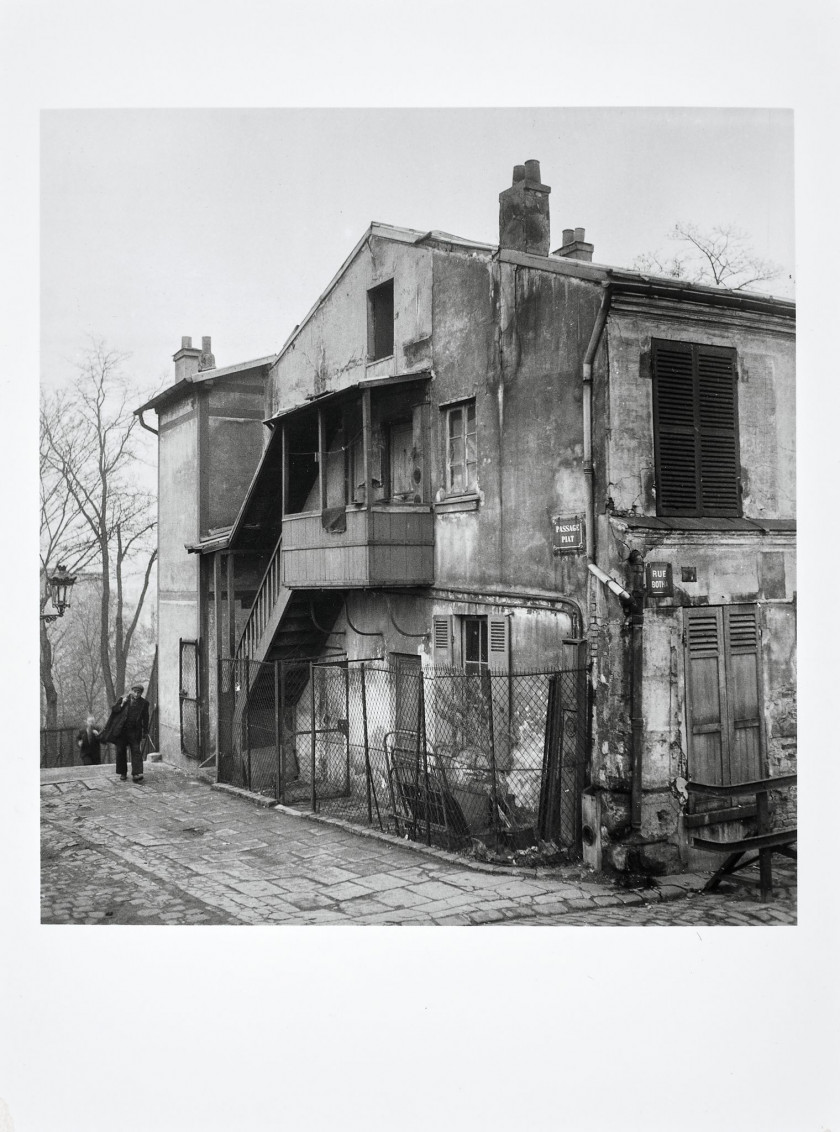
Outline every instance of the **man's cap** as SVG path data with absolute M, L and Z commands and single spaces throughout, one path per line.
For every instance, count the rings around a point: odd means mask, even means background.
M 144 686 L 141 684 L 135 684 L 131 686 L 131 691 L 137 691 L 141 693 L 144 691 Z

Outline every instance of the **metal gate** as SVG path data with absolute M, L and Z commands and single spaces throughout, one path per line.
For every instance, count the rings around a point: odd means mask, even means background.
M 201 751 L 200 718 L 199 708 L 200 687 L 199 640 L 181 639 L 179 641 L 179 695 L 181 752 L 190 758 L 199 759 Z
M 588 697 L 589 687 L 586 670 L 559 671 L 549 678 L 543 761 L 542 765 L 538 830 L 541 839 L 555 842 L 568 849 L 580 850 L 582 829 L 581 800 L 586 781 L 589 727 Z

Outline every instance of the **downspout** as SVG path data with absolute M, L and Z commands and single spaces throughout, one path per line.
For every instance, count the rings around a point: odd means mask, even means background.
M 643 633 L 645 600 L 644 577 L 644 559 L 637 549 L 628 556 L 632 580 L 631 585 L 630 617 L 631 623 L 630 671 L 631 693 L 631 826 L 634 832 L 639 832 L 642 822 L 642 757 L 644 733 L 643 700 Z
M 583 362 L 582 376 L 583 388 L 583 453 L 585 496 L 585 532 L 587 563 L 595 563 L 596 544 L 595 537 L 594 472 L 592 458 L 592 370 L 594 360 L 608 316 L 611 297 L 611 282 L 602 283 L 603 288 L 600 306 Z
M 157 436 L 159 435 L 159 431 L 146 423 L 143 414 L 144 410 L 141 409 L 136 411 L 141 427 Z

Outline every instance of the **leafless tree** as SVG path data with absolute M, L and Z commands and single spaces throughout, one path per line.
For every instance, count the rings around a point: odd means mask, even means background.
M 633 268 L 641 272 L 658 274 L 693 282 L 735 290 L 745 289 L 778 278 L 782 270 L 781 265 L 759 258 L 753 250 L 748 234 L 733 225 L 721 225 L 705 231 L 692 223 L 678 222 L 668 234 L 668 239 L 680 247 L 670 252 L 657 251 L 638 256 L 633 263 Z
M 42 539 L 42 565 L 60 555 L 71 572 L 96 560 L 101 568 L 99 632 L 98 648 L 103 683 L 109 703 L 124 693 L 128 658 L 149 585 L 156 553 L 151 536 L 155 525 L 152 496 L 136 485 L 139 455 L 136 443 L 137 419 L 130 408 L 137 396 L 129 387 L 121 371 L 125 357 L 94 340 L 79 367 L 79 376 L 71 388 L 44 399 L 41 415 L 42 478 L 46 478 L 51 509 L 61 517 L 52 522 L 53 537 Z M 131 562 L 141 560 L 143 564 L 142 590 L 132 612 L 126 603 L 125 584 Z M 43 649 L 45 630 L 42 634 L 42 681 L 45 667 Z M 45 683 L 48 721 L 50 697 Z M 42 533 L 44 528 L 44 506 L 42 501 Z

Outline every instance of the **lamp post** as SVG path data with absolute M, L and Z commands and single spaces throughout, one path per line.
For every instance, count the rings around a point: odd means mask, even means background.
M 70 605 L 69 598 L 69 591 L 76 581 L 76 576 L 70 574 L 63 564 L 58 564 L 52 572 L 47 571 L 47 581 L 49 593 L 47 603 L 44 610 L 41 614 L 41 619 L 46 622 L 51 622 L 62 616 L 65 610 Z

